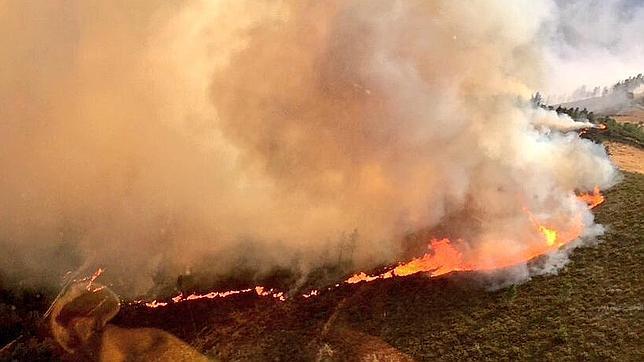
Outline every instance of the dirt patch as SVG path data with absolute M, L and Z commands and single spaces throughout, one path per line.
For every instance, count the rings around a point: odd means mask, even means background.
M 610 156 L 614 163 L 622 170 L 629 172 L 644 174 L 644 151 L 640 148 L 613 141 L 608 141 L 603 143 L 607 148 Z
M 644 124 L 644 109 L 633 109 L 629 111 L 622 114 L 619 114 L 612 116 L 618 123 Z

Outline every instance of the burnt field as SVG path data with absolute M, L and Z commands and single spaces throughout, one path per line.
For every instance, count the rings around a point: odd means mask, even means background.
M 554 359 L 578 357 L 600 359 L 641 359 L 644 352 L 641 345 L 642 319 L 644 312 L 642 284 L 639 275 L 642 269 L 642 194 L 644 190 L 644 175 L 625 174 L 624 182 L 606 193 L 607 202 L 597 209 L 597 220 L 610 228 L 597 246 L 578 249 L 572 256 L 569 265 L 557 275 L 538 277 L 524 284 L 491 292 L 480 288 L 478 276 L 459 274 L 433 279 L 417 276 L 347 287 L 312 299 L 281 303 L 253 298 L 241 298 L 219 302 L 196 302 L 159 310 L 125 310 L 117 322 L 126 325 L 147 325 L 168 329 L 209 354 L 226 360 L 246 359 L 291 360 L 295 357 L 308 360 L 324 357 L 343 359 L 348 355 L 357 357 L 371 355 L 396 358 L 406 355 L 419 360 L 442 358 L 455 360 L 489 358 L 539 358 Z
M 644 1 L 415 0 L 391 1 L 118 0 L 114 1 L 0 1 L 0 95 L 0 145 L 0 361 L 291 361 L 644 360 L 642 333 L 642 225 L 644 182 L 644 72 Z
M 641 216 L 643 210 L 644 174 L 625 173 L 623 181 L 612 189 L 605 192 L 607 202 L 595 209 L 597 221 L 608 229 L 597 245 L 578 249 L 572 253 L 570 263 L 556 275 L 535 277 L 527 283 L 493 291 L 481 288 L 481 275 L 458 273 L 431 279 L 421 276 L 392 279 L 341 287 L 316 298 L 291 300 L 284 302 L 249 295 L 217 300 L 196 301 L 157 309 L 125 305 L 113 323 L 128 327 L 157 327 L 173 333 L 209 356 L 223 360 L 301 360 L 363 358 L 432 360 L 438 358 L 450 360 L 476 359 L 542 359 L 557 360 L 566 358 L 640 360 L 644 357 L 642 330 L 644 311 L 642 282 L 640 276 L 643 269 L 642 237 L 644 233 Z M 3 346 L 16 340 L 2 350 L 2 360 L 40 360 L 63 359 L 64 355 L 53 343 L 41 318 L 54 291 L 32 291 L 10 292 L 4 289 L 0 295 L 0 342 Z

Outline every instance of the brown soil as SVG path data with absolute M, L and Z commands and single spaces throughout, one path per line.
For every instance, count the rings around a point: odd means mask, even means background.
M 640 124 L 644 124 L 644 109 L 633 109 L 629 111 L 622 114 L 611 116 L 613 118 L 619 123 L 627 123 Z
M 622 170 L 629 172 L 644 174 L 644 150 L 630 145 L 612 141 L 608 141 L 604 143 L 607 148 L 611 158 L 616 165 Z

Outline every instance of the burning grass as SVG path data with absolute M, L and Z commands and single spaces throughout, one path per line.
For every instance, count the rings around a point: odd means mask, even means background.
M 419 360 L 445 359 L 452 360 L 491 358 L 540 359 L 583 358 L 590 359 L 642 359 L 643 351 L 639 339 L 644 311 L 641 304 L 642 291 L 639 273 L 642 269 L 641 236 L 643 232 L 640 212 L 643 206 L 644 175 L 626 174 L 624 182 L 607 193 L 607 202 L 596 210 L 599 222 L 611 225 L 602 242 L 595 247 L 581 249 L 572 255 L 572 263 L 557 276 L 538 277 L 526 284 L 492 292 L 480 288 L 478 276 L 469 272 L 429 279 L 420 275 L 338 288 L 336 292 L 323 295 L 318 298 L 283 304 L 249 298 L 179 307 L 175 311 L 145 312 L 147 323 L 155 324 L 153 319 L 183 311 L 184 318 L 190 309 L 198 317 L 196 330 L 183 324 L 183 331 L 173 330 L 204 350 L 227 360 L 255 359 L 288 359 L 295 355 L 303 359 L 313 359 L 321 352 L 346 357 L 353 349 L 341 340 L 347 332 L 364 335 L 364 344 L 375 338 L 405 354 Z M 124 315 L 122 321 L 136 320 L 136 311 L 128 316 Z
M 644 147 L 644 132 L 641 124 L 629 123 L 620 123 L 611 117 L 604 117 L 597 120 L 602 124 L 605 125 L 605 129 L 588 130 L 588 132 L 584 132 L 584 136 L 593 140 L 596 142 L 604 142 L 609 141 L 618 142 L 640 148 Z
M 343 284 L 331 293 L 322 293 L 315 298 L 299 298 L 282 303 L 250 293 L 212 300 L 198 300 L 158 309 L 125 306 L 115 321 L 120 326 L 162 328 L 189 342 L 204 352 L 225 360 L 290 360 L 294 358 L 312 360 L 320 356 L 332 359 L 341 359 L 360 352 L 384 355 L 409 356 L 417 360 L 446 359 L 561 359 L 568 358 L 641 360 L 644 354 L 640 341 L 644 311 L 641 303 L 643 292 L 639 276 L 642 269 L 641 237 L 644 233 L 641 217 L 644 188 L 644 175 L 627 173 L 622 183 L 606 193 L 607 201 L 596 209 L 598 222 L 608 225 L 608 231 L 596 247 L 579 249 L 572 255 L 570 264 L 556 276 L 537 277 L 525 284 L 491 292 L 480 287 L 481 275 L 473 273 L 457 273 L 429 279 L 420 274 L 354 285 Z M 53 346 L 38 318 L 47 308 L 48 294 L 24 291 L 20 296 L 4 291 L 0 305 L 2 341 L 3 345 L 21 334 L 25 336 L 10 348 L 13 359 L 46 360 L 60 358 L 62 352 Z
M 469 258 L 458 249 L 461 239 L 454 242 L 446 238 L 441 240 L 434 239 L 429 242 L 428 251 L 422 256 L 387 268 L 381 273 L 369 275 L 364 272 L 357 273 L 342 282 L 320 289 L 313 289 L 294 295 L 296 297 L 310 298 L 319 296 L 320 292 L 331 291 L 343 284 L 353 284 L 397 277 L 404 277 L 420 273 L 433 277 L 453 272 L 464 271 L 488 271 L 512 267 L 554 251 L 579 237 L 583 228 L 579 220 L 571 220 L 567 229 L 563 230 L 555 230 L 542 225 L 530 211 L 525 209 L 526 215 L 540 236 L 529 248 L 525 248 L 519 253 L 515 252 L 508 254 L 496 247 L 488 253 L 478 254 Z M 182 293 L 162 301 L 157 300 L 147 301 L 142 299 L 128 302 L 129 305 L 156 308 L 166 307 L 173 304 L 198 301 L 198 300 L 226 298 L 239 295 L 254 295 L 271 298 L 283 302 L 289 297 L 286 292 L 258 285 L 250 288 L 219 291 Z M 597 186 L 592 192 L 578 194 L 577 198 L 585 203 L 592 209 L 603 203 L 606 200 Z M 100 268 L 90 282 L 103 272 Z

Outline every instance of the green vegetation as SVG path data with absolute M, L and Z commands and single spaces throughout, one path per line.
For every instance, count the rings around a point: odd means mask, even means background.
M 644 312 L 642 272 L 644 268 L 643 238 L 644 232 L 644 175 L 626 173 L 622 183 L 606 192 L 607 202 L 596 209 L 596 219 L 608 229 L 596 245 L 575 250 L 568 265 L 556 275 L 539 276 L 524 284 L 493 291 L 482 288 L 490 280 L 479 274 L 458 273 L 434 279 L 418 276 L 343 287 L 315 298 L 279 303 L 271 299 L 243 296 L 213 301 L 202 301 L 153 310 L 125 306 L 114 322 L 122 326 L 162 328 L 188 341 L 205 353 L 227 360 L 314 360 L 320 356 L 333 360 L 343 360 L 363 349 L 360 344 L 369 344 L 374 351 L 388 345 L 418 360 L 644 360 Z M 35 291 L 11 292 L 0 287 L 0 347 L 23 335 L 0 354 L 0 360 L 56 360 L 64 357 L 48 336 L 47 325 L 41 318 L 52 296 Z
M 587 109 L 571 108 L 564 108 L 560 106 L 555 109 L 551 107 L 547 107 L 547 109 L 554 110 L 560 114 L 566 114 L 575 120 L 579 121 L 583 121 L 587 120 L 595 124 L 602 124 L 606 126 L 606 129 L 592 129 L 585 133 L 584 137 L 589 138 L 597 142 L 601 142 L 609 140 L 620 142 L 633 145 L 637 147 L 644 147 L 644 131 L 642 125 L 631 123 L 619 123 L 614 119 L 608 116 L 596 116 L 593 112 L 589 112 Z
M 571 108 L 566 108 L 559 106 L 556 109 L 552 107 L 546 107 L 550 110 L 555 110 L 559 114 L 566 114 L 574 120 L 579 121 L 585 121 L 587 120 L 591 122 L 596 124 L 601 123 L 602 119 L 601 117 L 597 117 L 594 112 L 590 112 L 585 108 L 580 110 L 579 107 Z
M 346 311 L 346 320 L 355 328 L 368 328 L 369 333 L 378 335 L 415 358 L 429 360 L 440 358 L 451 360 L 509 359 L 564 360 L 572 359 L 621 360 L 643 360 L 644 346 L 641 341 L 644 312 L 641 272 L 643 268 L 642 240 L 644 225 L 641 215 L 644 208 L 644 175 L 626 174 L 623 183 L 607 193 L 607 203 L 597 208 L 597 220 L 609 227 L 598 245 L 577 250 L 572 254 L 570 263 L 559 275 L 537 277 L 528 283 L 495 292 L 475 290 L 456 278 L 429 282 L 414 279 L 386 286 L 375 287 L 367 286 Z
M 599 142 L 611 140 L 633 145 L 642 148 L 644 147 L 644 131 L 641 125 L 632 123 L 618 123 L 613 118 L 605 117 L 598 121 L 606 125 L 608 129 L 601 131 L 589 134 L 594 141 Z
M 261 359 L 270 360 L 314 359 L 323 351 L 331 359 L 354 354 L 360 347 L 349 343 L 370 343 L 375 338 L 418 360 L 494 360 L 503 359 L 568 360 L 572 359 L 615 360 L 643 360 L 644 348 L 641 339 L 644 313 L 642 281 L 640 275 L 643 269 L 642 238 L 644 225 L 641 216 L 644 205 L 644 175 L 626 174 L 622 183 L 606 192 L 607 202 L 596 209 L 598 222 L 607 225 L 607 231 L 598 244 L 575 250 L 568 265 L 557 275 L 539 276 L 527 283 L 493 291 L 482 288 L 487 278 L 477 274 L 458 274 L 434 279 L 418 276 L 344 287 L 316 298 L 278 304 L 268 300 L 230 300 L 213 303 L 199 303 L 170 310 L 146 311 L 129 310 L 119 317 L 124 325 L 151 325 L 168 329 L 202 349 L 225 360 Z M 195 328 L 189 323 L 176 323 L 190 311 L 201 318 Z

